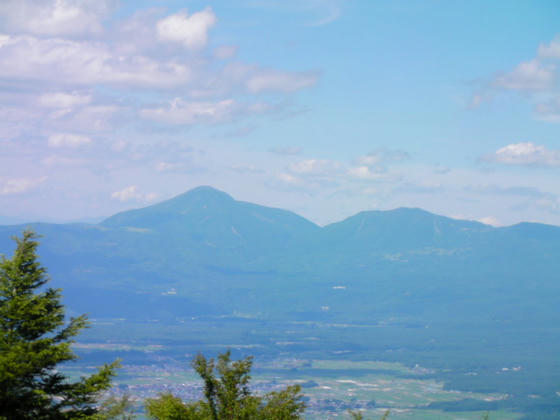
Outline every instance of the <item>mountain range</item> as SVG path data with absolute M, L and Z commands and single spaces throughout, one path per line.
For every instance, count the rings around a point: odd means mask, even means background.
M 424 305 L 425 302 L 477 307 L 483 302 L 494 302 L 491 310 L 512 311 L 511 304 L 521 299 L 539 302 L 539 312 L 550 296 L 560 290 L 557 274 L 560 270 L 560 227 L 529 223 L 498 228 L 472 221 L 457 220 L 432 214 L 421 209 L 403 208 L 387 211 L 364 211 L 340 222 L 321 227 L 292 212 L 235 200 L 227 194 L 210 187 L 198 187 L 174 198 L 145 208 L 118 213 L 97 224 L 39 224 L 0 226 L 0 252 L 9 255 L 14 246 L 10 238 L 29 226 L 42 236 L 41 255 L 52 276 L 70 298 L 69 306 L 78 310 L 81 305 L 93 315 L 151 316 L 149 307 L 158 313 L 161 299 L 185 300 L 179 305 L 183 311 L 229 314 L 235 311 L 260 313 L 264 317 L 334 316 L 366 319 L 376 311 L 389 309 L 415 314 L 442 310 L 442 306 Z M 79 296 L 106 296 L 99 302 Z M 122 304 L 116 305 L 112 296 L 122 296 Z M 142 305 L 138 311 L 138 303 L 143 300 L 155 303 Z

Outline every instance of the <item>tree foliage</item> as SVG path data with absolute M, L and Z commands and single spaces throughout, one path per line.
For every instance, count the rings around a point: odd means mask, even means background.
M 365 419 L 362 413 L 358 411 L 351 411 L 353 410 L 349 411 L 350 418 L 353 420 L 365 420 Z M 388 420 L 388 418 L 390 414 L 390 410 L 387 410 L 380 419 L 381 420 Z
M 89 420 L 131 420 L 136 419 L 134 402 L 129 394 L 125 394 L 120 397 L 112 395 L 104 399 L 100 405 L 98 413 L 90 417 Z
M 260 395 L 253 394 L 249 387 L 252 358 L 250 357 L 232 362 L 229 351 L 218 356 L 218 360 L 211 359 L 207 360 L 203 355 L 198 355 L 193 362 L 193 367 L 204 382 L 204 399 L 196 402 L 186 403 L 171 394 L 161 394 L 158 398 L 146 400 L 146 409 L 149 416 L 154 419 L 161 420 L 264 420 L 268 419 L 287 420 L 293 420 L 302 419 L 305 406 L 299 386 L 288 386 L 282 390 Z
M 71 347 L 75 336 L 88 325 L 87 317 L 83 315 L 66 320 L 64 307 L 61 302 L 61 290 L 45 287 L 49 279 L 45 268 L 38 262 L 37 249 L 37 235 L 31 231 L 24 231 L 21 238 L 14 238 L 17 243 L 16 249 L 11 259 L 3 257 L 0 261 L 0 418 L 6 419 L 37 420 L 90 418 L 100 411 L 96 405 L 99 393 L 109 388 L 119 362 L 106 364 L 95 373 L 76 382 L 70 382 L 66 376 L 57 369 L 58 364 L 76 359 Z

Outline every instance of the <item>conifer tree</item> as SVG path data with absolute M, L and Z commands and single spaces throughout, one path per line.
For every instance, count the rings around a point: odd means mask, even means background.
M 31 231 L 24 231 L 21 238 L 14 238 L 18 244 L 11 260 L 4 257 L 0 260 L 0 419 L 12 420 L 88 419 L 99 411 L 96 405 L 99 394 L 110 387 L 118 362 L 106 364 L 95 373 L 71 383 L 66 376 L 57 369 L 58 364 L 76 359 L 71 347 L 75 336 L 88 325 L 87 317 L 83 315 L 66 321 L 64 307 L 61 302 L 61 290 L 44 287 L 49 280 L 46 270 L 38 261 L 37 250 L 37 235 Z

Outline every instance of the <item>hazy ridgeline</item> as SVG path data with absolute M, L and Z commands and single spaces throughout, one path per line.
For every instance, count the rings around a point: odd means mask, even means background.
M 255 354 L 259 358 L 291 357 L 305 359 L 382 360 L 429 368 L 423 377 L 444 380 L 448 389 L 508 394 L 508 398 L 489 402 L 471 399 L 431 404 L 431 408 L 450 410 L 518 409 L 530 419 L 560 418 L 560 312 L 558 308 L 560 261 L 560 227 L 528 223 L 501 228 L 434 215 L 419 209 L 365 212 L 322 228 L 293 213 L 242 202 L 209 187 L 201 187 L 155 206 L 118 214 L 98 224 L 29 224 L 43 237 L 40 249 L 41 261 L 49 270 L 53 287 L 62 287 L 69 312 L 84 313 L 98 321 L 79 342 L 128 342 L 140 346 L 164 344 L 157 355 L 162 361 L 201 351 L 216 353 L 217 346 L 239 344 L 233 355 Z M 12 235 L 19 235 L 25 226 L 1 226 L 0 231 L 0 252 L 10 255 L 13 248 Z M 127 352 L 125 363 L 144 363 L 153 359 L 153 354 L 133 349 Z M 97 352 L 84 348 L 85 362 L 110 361 L 113 351 Z M 366 369 L 352 375 L 368 374 Z

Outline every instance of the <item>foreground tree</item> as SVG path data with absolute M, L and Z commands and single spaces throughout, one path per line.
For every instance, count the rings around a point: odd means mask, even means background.
M 98 413 L 88 418 L 90 420 L 132 420 L 136 418 L 135 412 L 136 408 L 133 400 L 129 394 L 125 394 L 120 397 L 112 395 L 104 399 L 100 405 Z
M 207 360 L 204 356 L 198 355 L 193 362 L 193 367 L 204 382 L 204 399 L 193 403 L 185 403 L 171 394 L 161 394 L 158 398 L 146 400 L 146 409 L 149 416 L 154 419 L 161 420 L 265 420 L 269 419 L 282 420 L 293 420 L 302 419 L 305 406 L 299 386 L 289 386 L 280 391 L 267 393 L 261 396 L 252 394 L 249 388 L 250 372 L 252 365 L 252 357 L 232 362 L 230 351 L 219 355 L 217 363 L 212 359 Z
M 66 321 L 64 307 L 61 302 L 61 290 L 43 287 L 49 280 L 46 270 L 37 260 L 37 235 L 31 231 L 24 231 L 22 238 L 15 238 L 17 246 L 12 259 L 0 259 L 0 419 L 40 420 L 61 419 L 86 419 L 98 414 L 100 410 L 96 405 L 101 392 L 109 388 L 119 362 L 106 364 L 95 373 L 76 382 L 70 382 L 64 374 L 57 370 L 57 365 L 77 358 L 71 348 L 73 338 L 89 324 L 85 315 Z
M 357 411 L 349 411 L 350 416 L 352 420 L 366 420 L 361 412 Z M 387 410 L 380 419 L 381 420 L 388 420 L 388 418 L 390 414 L 390 410 Z

